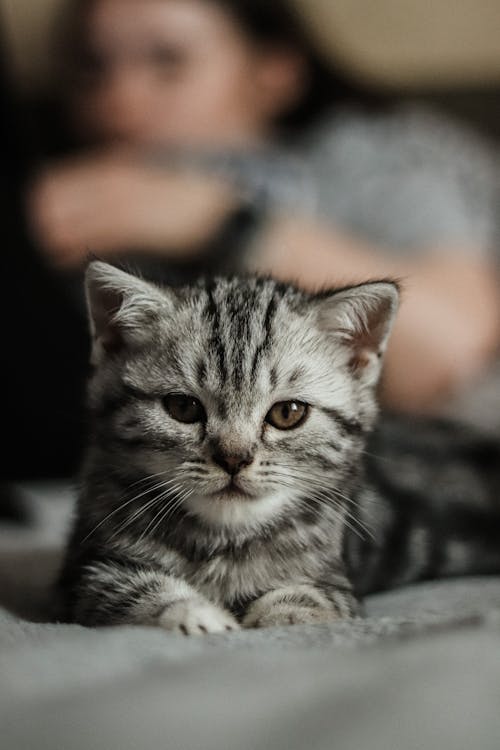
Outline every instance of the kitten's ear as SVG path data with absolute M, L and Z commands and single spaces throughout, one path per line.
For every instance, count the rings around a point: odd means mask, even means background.
M 103 262 L 95 261 L 88 266 L 85 279 L 88 312 L 93 340 L 92 357 L 93 364 L 97 364 L 105 353 L 115 353 L 127 346 L 138 346 L 146 339 L 152 324 L 159 316 L 160 312 L 167 305 L 167 298 L 153 285 Z
M 382 360 L 399 305 L 399 288 L 396 283 L 389 281 L 366 283 L 326 295 L 320 300 L 318 314 L 320 328 L 327 331 L 348 347 L 350 354 L 349 363 L 355 376 L 368 385 L 374 385 L 380 376 Z

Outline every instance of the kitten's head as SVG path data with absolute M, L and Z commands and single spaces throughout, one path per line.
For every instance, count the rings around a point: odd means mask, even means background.
M 93 338 L 94 373 L 90 389 L 90 404 L 95 423 L 95 446 L 100 460 L 114 469 L 164 480 L 166 494 L 207 524 L 251 528 L 298 508 L 306 496 L 323 503 L 333 492 L 349 486 L 363 445 L 363 437 L 372 426 L 377 412 L 375 392 L 385 348 L 398 303 L 398 290 L 392 282 L 375 282 L 313 295 L 268 279 L 216 279 L 181 289 L 161 288 L 103 263 L 93 262 L 87 272 L 87 292 Z

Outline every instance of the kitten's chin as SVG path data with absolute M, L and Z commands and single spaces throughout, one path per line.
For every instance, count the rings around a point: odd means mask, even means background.
M 230 501 L 239 500 L 245 500 L 249 501 L 257 499 L 257 495 L 247 490 L 236 484 L 231 483 L 209 494 L 209 498 L 220 499 L 225 499 Z
M 257 496 L 227 487 L 209 496 L 191 496 L 186 500 L 185 505 L 190 512 L 208 525 L 215 527 L 226 527 L 246 529 L 256 529 L 274 520 L 278 519 L 291 504 L 290 493 L 283 490 L 263 496 Z

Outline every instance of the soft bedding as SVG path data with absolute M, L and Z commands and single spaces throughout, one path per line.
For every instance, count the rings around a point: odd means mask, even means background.
M 500 739 L 500 577 L 462 579 L 425 583 L 368 598 L 365 619 L 326 625 L 250 630 L 200 638 L 188 638 L 145 627 L 85 628 L 48 622 L 45 608 L 47 585 L 56 572 L 62 543 L 71 512 L 73 489 L 57 483 L 22 487 L 31 518 L 29 527 L 5 524 L 0 527 L 0 746 L 6 749 L 55 750 L 180 748 L 239 748 L 363 750 L 421 748 L 498 750 Z

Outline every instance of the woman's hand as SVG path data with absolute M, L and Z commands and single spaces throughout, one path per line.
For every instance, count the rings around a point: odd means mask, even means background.
M 97 154 L 64 163 L 46 170 L 34 183 L 28 199 L 28 208 L 32 225 L 38 241 L 54 265 L 61 267 L 78 266 L 90 252 L 105 256 L 128 250 L 156 252 L 169 257 L 189 256 L 214 233 L 238 201 L 234 188 L 219 179 L 192 171 L 176 171 L 152 167 L 129 155 Z

